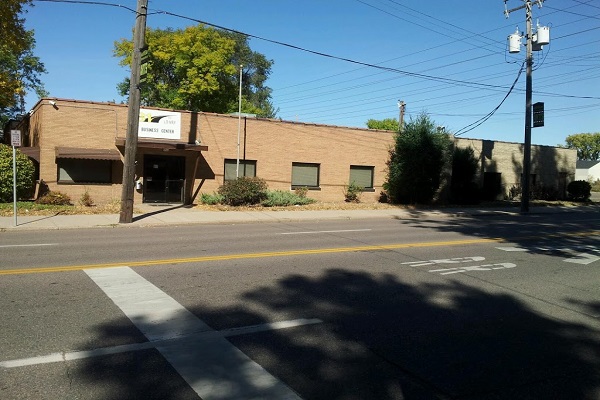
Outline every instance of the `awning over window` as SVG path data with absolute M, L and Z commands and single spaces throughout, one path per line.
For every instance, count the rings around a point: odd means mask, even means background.
M 40 148 L 38 147 L 18 147 L 17 149 L 20 151 L 24 154 L 33 159 L 39 163 L 40 159 Z
M 121 161 L 121 156 L 120 152 L 116 149 L 95 149 L 83 148 L 61 147 L 56 147 L 56 158 L 88 159 L 101 160 L 108 160 Z

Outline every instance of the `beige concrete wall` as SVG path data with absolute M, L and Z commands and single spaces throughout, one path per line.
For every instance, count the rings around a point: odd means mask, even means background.
M 503 191 L 506 198 L 512 186 L 519 186 L 523 169 L 523 144 L 473 139 L 456 138 L 456 146 L 462 148 L 469 147 L 473 148 L 475 155 L 480 160 L 480 184 L 483 184 L 483 172 L 501 172 Z M 535 184 L 555 188 L 560 191 L 562 195 L 566 195 L 566 185 L 575 178 L 576 150 L 548 146 L 532 145 L 531 150 L 531 174 L 535 176 Z

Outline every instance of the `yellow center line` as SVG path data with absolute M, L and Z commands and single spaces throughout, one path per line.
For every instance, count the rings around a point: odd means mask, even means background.
M 479 238 L 459 240 L 389 244 L 387 245 L 372 245 L 348 247 L 280 251 L 270 252 L 248 253 L 182 258 L 122 262 L 63 266 L 28 268 L 0 270 L 0 275 L 13 275 L 60 272 L 64 272 L 125 266 L 132 267 L 141 267 L 172 264 L 195 263 L 215 261 L 223 261 L 241 259 L 248 259 L 274 257 L 282 257 L 298 255 L 304 255 L 340 253 L 367 251 L 396 250 L 394 249 L 450 246 L 505 242 L 510 240 L 501 238 Z M 510 239 L 512 241 L 537 239 L 557 237 L 599 235 L 599 230 L 579 232 L 546 234 L 536 236 L 526 236 Z
M 44 273 L 78 271 L 78 270 L 107 268 L 123 266 L 136 267 L 152 266 L 170 264 L 195 263 L 203 262 L 274 257 L 283 257 L 287 256 L 353 252 L 390 250 L 406 248 L 411 248 L 445 246 L 450 246 L 499 242 L 505 240 L 500 238 L 486 238 L 484 239 L 470 239 L 450 241 L 423 242 L 411 243 L 403 243 L 384 245 L 375 245 L 348 247 L 316 249 L 296 250 L 292 250 L 271 252 L 249 253 L 195 257 L 137 261 L 110 263 L 92 264 L 65 266 L 14 269 L 0 270 L 0 275 L 10 275 Z

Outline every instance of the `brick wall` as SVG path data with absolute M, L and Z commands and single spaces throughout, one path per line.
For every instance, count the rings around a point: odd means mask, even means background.
M 35 108 L 31 120 L 31 134 L 33 138 L 33 145 L 40 145 L 40 179 L 44 181 L 51 190 L 59 191 L 70 196 L 73 202 L 77 202 L 86 190 L 97 204 L 104 203 L 121 198 L 122 163 L 112 161 L 112 170 L 113 182 L 120 182 L 111 184 L 90 184 L 82 185 L 57 183 L 58 169 L 56 162 L 56 147 L 98 148 L 103 149 L 115 149 L 115 136 L 120 133 L 125 132 L 127 108 L 123 106 L 111 104 L 76 101 L 56 100 L 56 106 L 51 105 L 48 100 L 42 99 Z
M 242 118 L 240 132 L 240 159 L 255 160 L 257 176 L 266 180 L 270 189 L 291 190 L 292 162 L 315 163 L 320 165 L 320 190 L 310 190 L 308 196 L 321 201 L 344 201 L 344 186 L 349 184 L 350 165 L 374 166 L 374 191 L 362 193 L 361 201 L 374 202 L 378 200 L 385 180 L 390 147 L 394 145 L 393 132 L 250 118 Z M 122 162 L 112 162 L 113 184 L 91 185 L 73 185 L 57 183 L 56 147 L 115 149 L 115 138 L 126 138 L 127 122 L 127 105 L 56 99 L 56 106 L 52 106 L 47 99 L 42 99 L 34 108 L 29 125 L 31 146 L 40 146 L 40 176 L 52 189 L 67 193 L 76 202 L 86 190 L 97 203 L 119 200 L 121 195 Z M 185 197 L 188 202 L 194 193 L 213 193 L 223 184 L 224 160 L 237 158 L 238 116 L 181 111 L 181 136 L 179 142 L 190 143 L 198 140 L 209 149 L 201 153 L 171 148 L 167 153 L 163 149 L 138 148 L 136 174 L 142 178 L 144 154 L 153 154 L 181 156 L 186 158 L 186 180 Z M 479 180 L 482 185 L 484 172 L 501 172 L 504 193 L 519 182 L 522 169 L 522 144 L 458 138 L 455 143 L 459 147 L 472 147 L 480 162 Z M 536 174 L 537 182 L 547 185 L 559 185 L 574 179 L 576 151 L 546 146 L 532 146 L 532 174 Z M 134 202 L 142 202 L 142 191 L 136 191 Z
M 275 121 L 248 118 L 241 120 L 240 139 L 240 159 L 256 160 L 257 176 L 266 180 L 270 189 L 291 190 L 292 163 L 297 162 L 320 164 L 320 190 L 310 190 L 307 196 L 323 201 L 344 201 L 344 186 L 349 184 L 350 165 L 374 166 L 374 192 L 365 192 L 361 198 L 364 201 L 377 201 L 386 175 L 386 164 L 389 148 L 393 143 L 393 135 L 389 132 Z M 214 191 L 223 183 L 224 159 L 237 159 L 238 117 L 207 114 L 202 114 L 200 118 L 200 139 L 202 144 L 208 145 L 208 151 L 203 153 L 208 165 L 215 174 L 215 179 L 206 182 L 202 188 L 203 193 Z

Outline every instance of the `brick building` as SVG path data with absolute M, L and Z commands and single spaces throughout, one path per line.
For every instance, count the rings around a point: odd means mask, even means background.
M 392 132 L 216 114 L 158 109 L 141 109 L 136 162 L 136 192 L 134 202 L 191 203 L 198 200 L 199 192 L 213 193 L 227 179 L 235 179 L 236 174 L 263 178 L 271 190 L 292 190 L 297 187 L 309 187 L 309 197 L 322 201 L 344 201 L 344 186 L 353 180 L 365 188 L 361 200 L 366 203 L 378 201 L 386 175 L 386 162 L 395 137 Z M 40 179 L 52 190 L 63 192 L 77 200 L 86 191 L 97 204 L 120 198 L 123 169 L 123 156 L 127 125 L 127 106 L 110 103 L 45 98 L 40 100 L 20 122 L 12 122 L 10 129 L 21 129 L 23 147 L 19 149 L 37 162 Z M 462 147 L 471 146 L 481 161 L 480 182 L 483 187 L 492 185 L 495 196 L 503 197 L 511 186 L 519 182 L 523 150 L 521 144 L 465 139 L 455 139 L 455 145 Z M 561 188 L 574 178 L 576 151 L 544 146 L 532 146 L 532 182 Z

